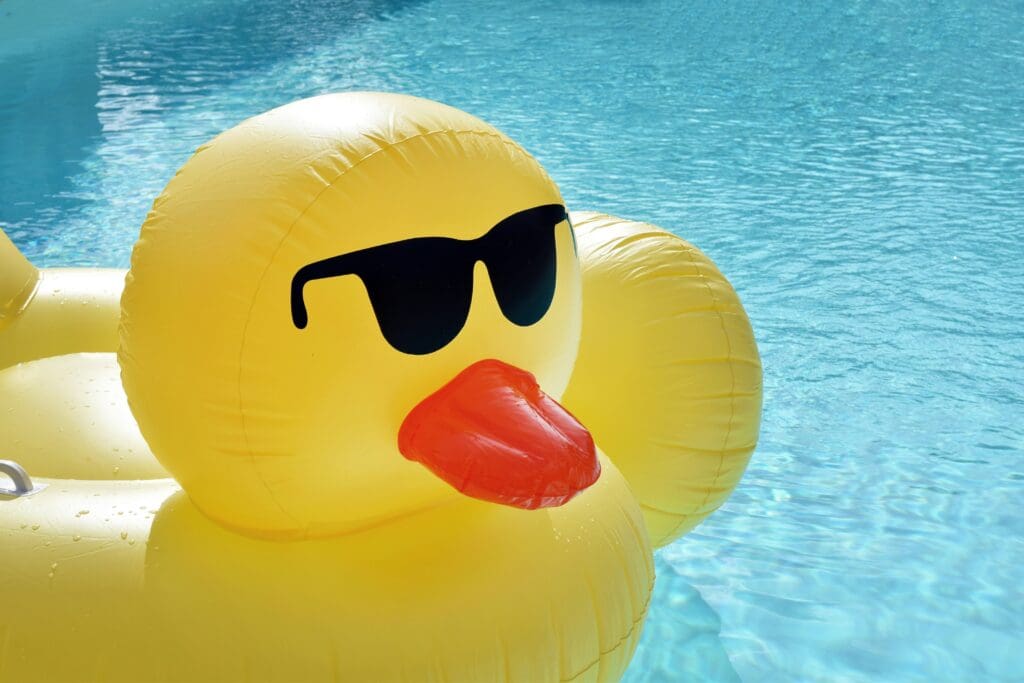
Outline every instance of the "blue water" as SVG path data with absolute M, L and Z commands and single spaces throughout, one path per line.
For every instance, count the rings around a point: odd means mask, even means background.
M 0 223 L 38 263 L 126 266 L 130 247 L 152 199 L 198 144 L 246 117 L 300 97 L 336 90 L 373 89 L 409 92 L 454 104 L 501 127 L 539 157 L 562 188 L 571 209 L 597 209 L 663 224 L 701 246 L 733 280 L 753 320 L 765 366 L 765 411 L 761 442 L 747 475 L 728 504 L 694 533 L 659 553 L 656 598 L 628 681 L 1024 681 L 1024 108 L 1024 5 L 1008 2 L 844 2 L 797 10 L 796 3 L 544 2 L 479 3 L 472 0 L 364 2 L 186 0 L 140 11 L 139 3 L 0 0 Z

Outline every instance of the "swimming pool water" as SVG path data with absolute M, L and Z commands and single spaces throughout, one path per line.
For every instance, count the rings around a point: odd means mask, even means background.
M 765 363 L 765 412 L 760 446 L 737 493 L 709 522 L 658 555 L 658 580 L 649 620 L 628 681 L 1024 681 L 1024 159 L 1024 10 L 1018 2 L 844 2 L 799 9 L 790 3 L 560 2 L 479 3 L 468 0 L 314 2 L 188 0 L 140 10 L 139 3 L 0 0 L 0 224 L 38 264 L 127 266 L 130 247 L 152 200 L 197 145 L 248 116 L 300 97 L 351 88 L 401 91 L 446 101 L 492 122 L 530 149 L 550 171 L 573 209 L 596 209 L 665 225 L 703 248 L 733 281 L 750 314 Z

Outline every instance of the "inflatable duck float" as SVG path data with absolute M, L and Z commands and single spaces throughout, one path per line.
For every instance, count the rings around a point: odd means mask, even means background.
M 0 232 L 0 681 L 616 681 L 623 674 L 639 637 L 654 580 L 652 549 L 678 538 L 719 506 L 737 484 L 757 440 L 762 373 L 749 321 L 728 281 L 698 249 L 659 228 L 592 213 L 567 213 L 558 189 L 535 159 L 497 129 L 446 105 L 407 96 L 355 92 L 303 100 L 250 119 L 201 147 L 156 199 L 133 252 L 130 271 L 34 268 Z

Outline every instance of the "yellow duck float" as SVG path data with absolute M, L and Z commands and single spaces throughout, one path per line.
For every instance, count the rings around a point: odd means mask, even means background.
M 699 250 L 659 228 L 592 213 L 567 214 L 559 190 L 534 158 L 498 130 L 465 113 L 421 98 L 354 92 L 303 100 L 250 119 L 200 148 L 156 200 L 133 251 L 130 270 L 35 269 L 0 232 L 0 667 L 0 681 L 618 681 L 640 635 L 654 579 L 652 549 L 680 536 L 721 505 L 739 480 L 757 440 L 762 373 L 750 324 L 730 284 Z

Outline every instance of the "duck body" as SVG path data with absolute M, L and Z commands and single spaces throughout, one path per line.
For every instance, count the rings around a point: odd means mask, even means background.
M 462 497 L 355 533 L 289 543 L 255 538 L 226 529 L 201 513 L 149 451 L 127 408 L 114 352 L 110 349 L 33 359 L 0 370 L 0 406 L 0 433 L 41 490 L 27 497 L 0 496 L 0 587 L 6 598 L 0 620 L 0 681 L 392 681 L 615 681 L 623 673 L 639 637 L 654 578 L 650 547 L 640 511 L 624 479 L 603 455 L 601 480 L 565 506 L 528 512 Z M 79 321 L 97 332 L 116 324 L 107 307 L 92 308 L 92 315 Z M 83 289 L 94 275 L 83 268 Z
M 38 480 L 50 486 L 32 496 L 4 503 L 0 537 L 4 558 L 0 574 L 6 605 L 0 620 L 0 680 L 5 681 L 467 681 L 614 681 L 623 673 L 638 639 L 653 579 L 650 550 L 638 508 L 621 476 L 608 462 L 600 482 L 566 506 L 531 514 L 466 498 L 358 533 L 290 543 L 256 539 L 227 530 L 200 513 L 173 480 L 127 481 Z
M 413 98 L 364 93 L 309 99 L 252 120 L 204 146 L 155 203 L 127 273 L 103 269 L 34 270 L 0 234 L 0 384 L 0 457 L 18 461 L 39 488 L 28 495 L 0 494 L 0 591 L 0 681 L 615 681 L 622 677 L 639 637 L 654 581 L 652 547 L 675 539 L 720 505 L 737 482 L 756 441 L 761 372 L 750 327 L 730 285 L 700 252 L 657 228 L 592 214 L 555 215 L 550 225 L 523 222 L 561 205 L 561 196 L 534 160 L 500 133 L 462 112 Z M 298 275 L 369 253 L 395 258 L 397 244 L 414 243 L 451 256 L 473 282 L 463 324 L 444 339 L 400 336 L 371 271 L 295 286 Z M 483 409 L 456 381 L 488 358 L 528 379 L 526 389 L 488 386 L 495 413 Z M 516 464 L 537 469 L 513 490 L 486 468 L 496 453 Z M 569 453 L 581 463 L 568 490 L 558 454 Z M 550 261 L 519 252 L 532 239 Z M 403 441 L 415 414 L 420 437 Z M 448 275 L 419 270 L 420 283 Z M 526 261 L 508 270 L 505 251 Z M 448 460 L 452 447 L 470 455 Z M 296 313 L 297 290 L 307 319 Z

